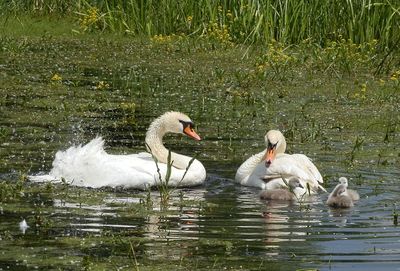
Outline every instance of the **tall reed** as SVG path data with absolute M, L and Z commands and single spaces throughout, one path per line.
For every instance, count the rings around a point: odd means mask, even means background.
M 221 28 L 226 28 L 234 42 L 241 43 L 265 43 L 275 40 L 287 44 L 296 44 L 309 38 L 322 45 L 331 40 L 344 39 L 359 43 L 369 42 L 375 39 L 379 40 L 381 45 L 390 47 L 397 46 L 400 40 L 400 2 L 396 0 L 258 0 L 188 0 L 184 1 L 172 0 L 129 0 L 125 1 L 109 0 L 86 0 L 72 1 L 50 0 L 16 0 L 14 1 L 1 1 L 0 6 L 2 13 L 15 14 L 20 14 L 27 11 L 33 13 L 67 15 L 84 14 L 86 9 L 96 7 L 104 17 L 106 28 L 112 31 L 123 31 L 137 35 L 168 35 L 172 34 L 201 35 L 209 31 L 210 24 L 216 24 Z

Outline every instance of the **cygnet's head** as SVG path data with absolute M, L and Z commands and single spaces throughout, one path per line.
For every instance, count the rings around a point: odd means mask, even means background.
M 288 183 L 289 187 L 293 189 L 298 188 L 304 188 L 304 187 L 299 180 L 300 179 L 294 178 L 293 178 L 289 180 Z
M 266 166 L 269 166 L 275 158 L 278 153 L 284 153 L 286 149 L 286 142 L 285 138 L 281 132 L 277 130 L 269 130 L 265 136 L 265 141 L 267 148 L 267 150 L 264 156 L 264 161 L 265 159 Z
M 339 180 L 340 184 L 347 186 L 348 185 L 348 181 L 346 177 L 340 177 Z

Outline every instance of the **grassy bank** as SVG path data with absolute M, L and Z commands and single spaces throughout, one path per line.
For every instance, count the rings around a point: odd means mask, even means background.
M 400 19 L 399 2 L 395 0 L 380 0 L 360 1 L 342 0 L 338 1 L 322 0 L 302 1 L 294 0 L 236 1 L 222 0 L 180 1 L 166 0 L 160 1 L 146 0 L 113 1 L 111 0 L 77 1 L 45 0 L 35 1 L 3 1 L 0 5 L 3 15 L 9 16 L 12 20 L 23 14 L 28 14 L 38 16 L 46 15 L 74 18 L 81 31 L 110 31 L 121 32 L 133 35 L 147 35 L 151 37 L 155 35 L 192 35 L 196 36 L 211 35 L 236 43 L 254 43 L 265 44 L 275 40 L 284 44 L 298 44 L 308 40 L 325 47 L 330 41 L 349 40 L 357 44 L 367 43 L 377 39 L 382 48 L 394 48 L 399 44 L 400 32 L 400 27 L 398 23 Z
M 289 44 L 273 39 L 267 42 L 253 45 L 235 43 L 227 29 L 222 30 L 216 25 L 209 27 L 207 32 L 197 35 L 192 35 L 183 33 L 167 35 L 162 34 L 147 36 L 143 33 L 135 35 L 125 35 L 118 31 L 114 32 L 103 32 L 98 28 L 91 25 L 82 26 L 82 22 L 79 18 L 80 14 L 72 16 L 58 17 L 54 15 L 56 11 L 50 15 L 36 16 L 27 14 L 23 15 L 1 17 L 0 22 L 0 48 L 3 52 L 23 50 L 25 37 L 41 38 L 46 39 L 59 36 L 69 37 L 79 39 L 90 39 L 97 36 L 109 40 L 141 40 L 146 43 L 150 43 L 152 48 L 162 48 L 168 51 L 180 51 L 184 52 L 199 51 L 207 52 L 220 50 L 221 52 L 236 48 L 242 51 L 241 59 L 250 58 L 253 63 L 252 76 L 287 80 L 293 78 L 293 74 L 300 69 L 305 69 L 314 72 L 328 73 L 337 77 L 359 73 L 364 74 L 368 73 L 375 76 L 388 78 L 397 79 L 400 65 L 400 54 L 396 47 L 383 49 L 381 40 L 373 39 L 367 42 L 358 43 L 340 36 L 333 40 L 325 40 L 324 46 L 312 39 L 307 39 L 295 44 Z M 17 37 L 23 38 L 17 41 Z

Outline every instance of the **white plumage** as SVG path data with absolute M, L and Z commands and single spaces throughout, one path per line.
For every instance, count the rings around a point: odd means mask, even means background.
M 157 170 L 158 165 L 162 181 L 165 181 L 167 169 L 167 164 L 168 150 L 163 146 L 162 137 L 168 132 L 185 134 L 199 141 L 200 138 L 193 129 L 193 123 L 186 115 L 178 112 L 168 112 L 153 121 L 148 130 L 146 136 L 146 142 L 153 155 L 158 160 L 157 167 L 151 153 L 144 152 L 136 154 L 122 155 L 115 155 L 106 153 L 104 149 L 104 141 L 100 136 L 94 139 L 85 145 L 73 146 L 64 151 L 58 151 L 53 162 L 53 167 L 49 175 L 35 176 L 30 176 L 30 180 L 38 182 L 55 180 L 59 182 L 62 178 L 74 185 L 97 188 L 105 186 L 114 187 L 120 186 L 130 188 L 146 189 L 148 187 L 156 186 L 160 180 Z M 173 164 L 168 186 L 192 186 L 201 184 L 205 181 L 206 173 L 205 168 L 199 160 L 194 159 L 186 173 L 186 169 L 193 158 L 171 152 L 171 160 Z
M 235 180 L 241 184 L 247 186 L 251 186 L 258 187 L 265 190 L 274 189 L 278 189 L 283 186 L 286 186 L 282 178 L 286 179 L 295 178 L 299 180 L 303 187 L 304 192 L 307 192 L 307 183 L 310 188 L 310 192 L 316 192 L 320 189 L 326 191 L 321 185 L 323 183 L 323 179 L 317 168 L 307 156 L 302 154 L 292 154 L 292 155 L 284 153 L 286 149 L 286 142 L 282 132 L 275 130 L 270 130 L 265 137 L 265 141 L 267 148 L 263 151 L 248 158 L 238 169 L 236 173 Z

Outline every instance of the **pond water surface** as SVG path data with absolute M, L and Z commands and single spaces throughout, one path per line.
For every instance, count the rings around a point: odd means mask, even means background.
M 298 75 L 285 80 L 261 80 L 255 83 L 245 78 L 251 68 L 250 61 L 241 61 L 242 52 L 238 48 L 227 52 L 201 51 L 194 53 L 168 50 L 140 43 L 115 43 L 98 39 L 78 40 L 51 40 L 15 41 L 14 49 L 2 50 L 0 67 L 1 113 L 0 178 L 3 182 L 0 206 L 0 270 L 74 270 L 84 268 L 91 270 L 196 270 L 204 269 L 285 270 L 313 269 L 326 270 L 400 270 L 400 230 L 393 217 L 398 212 L 400 164 L 399 90 L 371 82 L 365 99 L 353 94 L 357 80 L 372 81 L 367 77 L 358 80 L 351 76 L 340 78 Z M 203 186 L 175 190 L 167 205 L 160 205 L 160 192 L 117 189 L 89 189 L 60 185 L 39 185 L 23 181 L 21 192 L 8 200 L 6 184 L 17 184 L 23 175 L 49 172 L 56 151 L 87 142 L 97 135 L 105 137 L 107 151 L 111 153 L 134 153 L 144 150 L 144 135 L 149 124 L 155 117 L 169 110 L 186 112 L 194 121 L 203 141 L 195 142 L 181 136 L 166 136 L 166 146 L 177 152 L 197 157 L 207 168 L 207 179 Z M 289 153 L 305 153 L 314 161 L 324 177 L 326 190 L 331 191 L 340 176 L 348 177 L 352 188 L 360 193 L 361 199 L 353 208 L 346 210 L 331 210 L 324 204 L 328 194 L 317 195 L 302 203 L 268 202 L 259 200 L 259 189 L 239 186 L 232 181 L 237 168 L 247 157 L 263 149 L 263 136 L 271 128 L 281 129 L 287 137 Z M 23 234 L 18 225 L 24 218 L 29 226 Z

